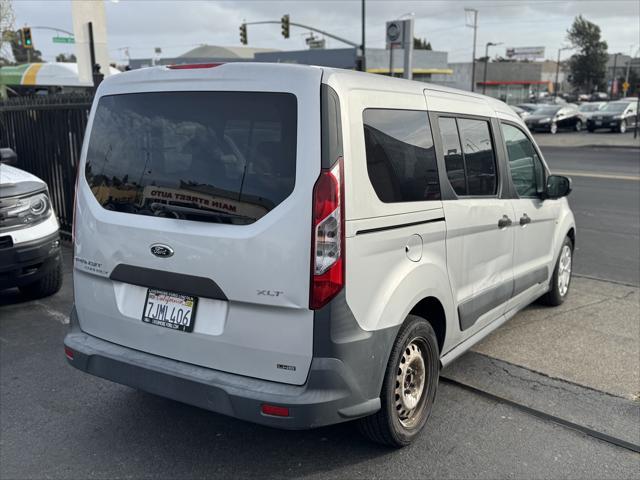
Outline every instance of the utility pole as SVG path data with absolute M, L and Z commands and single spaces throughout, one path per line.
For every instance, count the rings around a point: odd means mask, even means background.
M 499 43 L 487 42 L 485 49 L 485 58 L 483 86 L 482 92 L 483 96 L 486 92 L 487 72 L 488 68 L 489 56 L 489 47 L 492 46 L 497 46 L 502 44 L 503 43 Z
M 472 61 L 471 84 L 471 91 L 474 92 L 475 90 L 475 74 L 476 52 L 477 28 L 478 10 L 471 8 L 465 8 L 465 13 L 467 16 L 466 20 L 467 20 L 466 26 L 473 28 L 474 33 L 473 36 L 473 48 Z M 473 18 L 473 23 L 469 22 L 469 13 Z
M 558 56 L 557 60 L 556 71 L 554 87 L 554 98 L 557 98 L 558 93 L 559 89 L 559 80 L 560 60 L 561 52 L 564 50 L 568 50 L 572 48 L 573 47 L 562 47 L 558 49 Z
M 365 27 L 366 23 L 365 6 L 365 0 L 361 0 L 361 23 L 362 21 L 361 30 L 362 37 L 361 40 L 361 50 L 362 54 L 361 63 L 361 71 L 365 72 L 367 71 L 366 66 L 366 57 L 365 34 Z
M 610 96 L 611 100 L 613 98 L 613 94 L 614 86 L 616 82 L 616 77 L 617 59 L 619 55 L 619 53 L 615 53 L 617 54 L 614 54 L 614 62 L 612 76 L 610 91 Z

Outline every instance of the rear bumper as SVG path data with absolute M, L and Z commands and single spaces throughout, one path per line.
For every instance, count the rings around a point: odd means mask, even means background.
M 57 232 L 37 240 L 17 244 L 7 248 L 0 248 L 0 289 L 25 286 L 40 279 L 58 265 L 61 261 L 61 252 L 59 234 Z
M 127 348 L 84 333 L 80 328 L 74 307 L 71 316 L 71 328 L 64 341 L 65 346 L 73 350 L 73 359 L 66 358 L 73 367 L 93 375 L 225 415 L 260 424 L 285 429 L 307 429 L 346 421 L 375 413 L 380 407 L 379 391 L 369 399 L 348 363 L 336 358 L 313 358 L 307 381 L 303 386 L 295 386 L 236 375 L 193 365 Z M 262 404 L 289 407 L 289 417 L 272 416 L 260 413 Z

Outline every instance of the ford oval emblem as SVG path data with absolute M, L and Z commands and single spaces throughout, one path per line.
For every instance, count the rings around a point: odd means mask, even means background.
M 161 244 L 153 244 L 150 248 L 152 254 L 157 257 L 166 258 L 173 256 L 174 252 L 172 248 L 167 245 Z

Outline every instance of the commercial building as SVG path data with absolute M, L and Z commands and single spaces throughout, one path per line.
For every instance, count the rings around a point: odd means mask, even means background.
M 541 93 L 553 93 L 555 88 L 557 61 L 532 62 L 476 62 L 475 75 L 475 91 L 500 99 L 510 104 L 526 102 L 532 94 L 537 95 Z M 448 64 L 453 74 L 445 76 L 433 75 L 432 82 L 464 90 L 471 90 L 472 66 L 470 62 Z M 561 64 L 558 74 L 559 92 L 568 91 L 570 87 L 567 82 L 568 75 Z M 485 66 L 487 69 L 485 82 Z
M 261 48 L 239 47 L 226 47 L 203 45 L 177 57 L 156 59 L 148 58 L 130 60 L 130 68 L 134 69 L 157 65 L 196 63 L 249 61 L 316 65 L 348 69 L 359 69 L 358 49 L 354 48 L 320 49 L 312 49 L 292 51 L 281 51 Z M 448 66 L 448 53 L 428 50 L 414 50 L 412 71 L 414 80 L 423 81 L 431 81 L 435 75 L 445 78 L 453 73 L 452 69 Z M 366 66 L 368 72 L 389 75 L 391 67 L 395 76 L 402 76 L 404 71 L 403 65 L 404 53 L 403 49 L 394 49 L 392 59 L 388 49 L 366 49 Z
M 136 69 L 148 67 L 156 65 L 172 65 L 194 63 L 224 62 L 247 61 L 254 61 L 254 56 L 259 53 L 275 51 L 272 49 L 264 48 L 242 47 L 228 47 L 208 45 L 202 45 L 175 57 L 164 57 L 129 59 L 129 68 Z

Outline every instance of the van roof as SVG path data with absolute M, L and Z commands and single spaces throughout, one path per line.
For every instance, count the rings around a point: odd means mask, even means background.
M 120 75 L 108 77 L 99 87 L 98 95 L 122 93 L 130 88 L 134 91 L 140 91 L 143 84 L 170 84 L 174 86 L 181 81 L 217 79 L 226 80 L 254 78 L 258 81 L 278 81 L 279 76 L 300 81 L 317 79 L 318 72 L 321 72 L 323 83 L 338 85 L 346 89 L 365 89 L 421 94 L 426 90 L 436 93 L 440 96 L 466 97 L 473 103 L 482 102 L 492 110 L 505 114 L 510 117 L 519 118 L 505 103 L 496 99 L 471 92 L 434 84 L 350 70 L 310 65 L 258 62 L 232 62 L 211 65 L 205 68 L 195 63 L 193 69 L 181 64 L 174 69 L 169 66 L 149 67 L 125 72 Z

